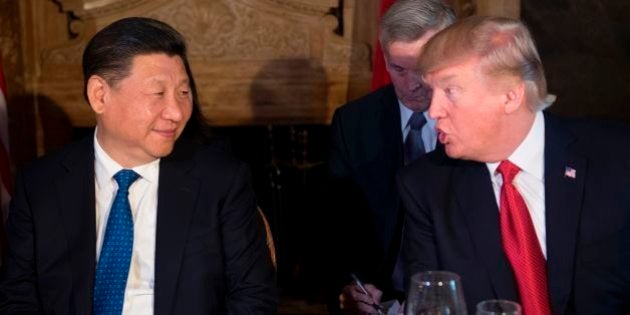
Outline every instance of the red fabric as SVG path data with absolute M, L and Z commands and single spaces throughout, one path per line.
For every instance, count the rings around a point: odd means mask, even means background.
M 520 172 L 519 167 L 508 161 L 502 161 L 497 170 L 503 176 L 503 183 L 500 196 L 500 221 L 503 249 L 512 267 L 516 280 L 524 315 L 542 315 L 551 314 L 548 295 L 546 267 L 546 261 L 543 255 L 526 205 L 521 195 L 513 184 L 514 177 Z
M 381 46 L 379 41 L 377 40 L 375 44 L 375 48 L 374 52 L 372 70 L 373 70 L 371 88 L 375 90 L 391 82 L 389 75 L 385 67 L 385 63 Z M 382 16 L 396 0 L 381 0 L 378 21 Z

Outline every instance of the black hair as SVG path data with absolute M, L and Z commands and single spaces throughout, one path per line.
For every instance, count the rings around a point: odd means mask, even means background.
M 87 82 L 91 76 L 97 75 L 103 78 L 110 86 L 114 86 L 121 80 L 128 76 L 131 69 L 133 58 L 139 55 L 162 53 L 171 57 L 179 56 L 184 64 L 192 94 L 193 105 L 192 116 L 184 131 L 185 135 L 195 137 L 204 137 L 209 132 L 207 125 L 199 107 L 196 86 L 187 57 L 186 46 L 184 38 L 179 32 L 169 25 L 156 19 L 141 17 L 130 17 L 118 20 L 107 26 L 95 34 L 93 38 L 88 42 L 83 54 L 84 95 L 87 101 Z

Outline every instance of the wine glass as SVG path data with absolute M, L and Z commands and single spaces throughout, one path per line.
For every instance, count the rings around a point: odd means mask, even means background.
M 478 303 L 477 308 L 476 315 L 521 315 L 522 313 L 521 306 L 517 303 L 512 301 L 506 300 L 486 300 Z
M 444 271 L 428 271 L 412 275 L 406 300 L 405 311 L 405 315 L 466 315 L 467 312 L 459 276 L 455 273 Z

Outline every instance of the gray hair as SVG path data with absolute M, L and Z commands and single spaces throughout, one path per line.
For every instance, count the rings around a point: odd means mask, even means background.
M 379 38 L 381 46 L 386 53 L 390 44 L 395 41 L 410 42 L 418 40 L 426 33 L 431 30 L 440 30 L 455 22 L 456 18 L 452 8 L 447 5 L 441 0 L 397 0 L 383 16 L 380 23 Z

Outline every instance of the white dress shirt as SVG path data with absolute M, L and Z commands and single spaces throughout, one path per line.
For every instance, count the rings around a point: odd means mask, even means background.
M 545 258 L 547 257 L 546 248 L 545 205 L 544 161 L 545 131 L 545 127 L 543 114 L 539 111 L 536 115 L 534 122 L 529 132 L 523 141 L 508 159 L 522 170 L 516 176 L 513 183 L 523 198 L 530 214 L 541 249 Z M 503 182 L 502 177 L 496 170 L 500 163 L 486 163 L 491 176 L 492 183 L 497 204 L 500 209 L 500 190 Z
M 422 128 L 421 133 L 426 154 L 427 153 L 434 150 L 436 145 L 437 138 L 437 134 L 435 130 L 435 121 L 428 116 L 428 112 L 426 111 L 422 113 L 426 119 L 426 124 Z M 404 142 L 408 133 L 409 133 L 410 127 L 408 124 L 409 119 L 414 112 L 406 106 L 399 100 L 398 102 L 399 104 L 401 116 L 401 129 L 403 137 L 402 141 Z
M 141 176 L 129 187 L 129 198 L 134 224 L 134 238 L 132 255 L 126 288 L 123 309 L 123 314 L 153 314 L 155 245 L 157 208 L 157 196 L 159 172 L 159 159 L 131 169 Z M 96 254 L 97 263 L 100 254 L 110 209 L 116 194 L 118 186 L 113 176 L 123 168 L 110 157 L 99 144 L 95 134 L 94 139 L 95 161 L 95 189 L 96 211 L 96 231 L 97 235 Z

